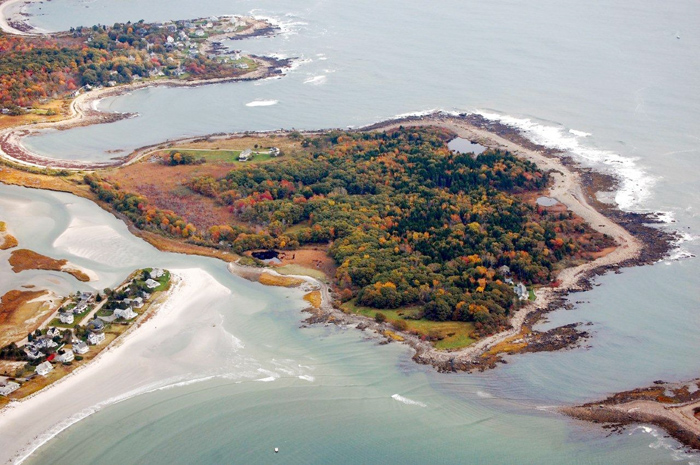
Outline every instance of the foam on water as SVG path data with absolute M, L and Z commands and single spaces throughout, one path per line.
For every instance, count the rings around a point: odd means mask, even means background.
M 691 453 L 682 448 L 678 448 L 674 440 L 670 439 L 665 433 L 660 431 L 653 427 L 642 425 L 634 428 L 629 432 L 629 436 L 639 432 L 651 435 L 656 440 L 649 445 L 649 448 L 654 449 L 664 449 L 669 451 L 671 456 L 674 461 L 684 461 L 688 460 L 688 465 L 699 465 L 700 456 L 696 453 Z
M 318 76 L 314 76 L 307 78 L 304 82 L 304 84 L 320 85 L 325 83 L 327 81 L 327 77 L 324 75 L 316 75 Z
M 408 405 L 412 405 L 422 407 L 426 407 L 428 406 L 424 403 L 407 398 L 398 394 L 395 394 L 391 396 L 391 397 L 396 400 L 403 403 Z
M 527 137 L 537 144 L 565 151 L 572 155 L 583 164 L 606 169 L 618 179 L 620 184 L 615 196 L 615 200 L 620 209 L 629 211 L 636 210 L 650 197 L 652 188 L 655 182 L 654 178 L 637 165 L 637 160 L 629 157 L 624 157 L 614 152 L 588 146 L 581 143 L 581 139 L 591 135 L 577 130 L 541 124 L 526 118 L 521 118 L 478 110 L 475 113 L 491 120 L 497 121 L 520 130 Z
M 255 100 L 245 104 L 245 106 L 249 107 L 270 106 L 278 104 L 280 102 L 277 100 Z

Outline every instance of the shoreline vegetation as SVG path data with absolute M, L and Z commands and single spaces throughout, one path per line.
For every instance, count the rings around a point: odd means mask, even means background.
M 8 232 L 6 226 L 5 222 L 0 221 L 0 250 L 7 250 L 16 247 L 18 243 L 17 239 Z
M 71 263 L 64 259 L 57 260 L 27 249 L 19 249 L 13 251 L 10 256 L 9 262 L 12 267 L 13 272 L 18 273 L 27 270 L 44 270 L 64 272 L 73 276 L 79 281 L 84 282 L 93 281 L 97 279 L 96 273 Z

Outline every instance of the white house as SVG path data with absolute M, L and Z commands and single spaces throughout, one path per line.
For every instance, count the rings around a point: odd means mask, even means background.
M 75 314 L 81 314 L 85 312 L 87 310 L 88 306 L 88 302 L 86 301 L 81 301 L 74 307 L 73 312 Z
M 66 324 L 73 324 L 74 320 L 74 316 L 73 313 L 63 312 L 59 312 L 59 319 L 61 323 Z
M 59 353 L 59 354 L 56 358 L 57 361 L 62 363 L 66 363 L 70 362 L 74 360 L 74 355 L 73 351 L 69 349 L 64 349 L 63 353 Z
M 515 285 L 514 290 L 520 301 L 529 299 L 529 293 L 526 287 L 523 283 L 517 283 L 519 284 Z
M 239 161 L 248 161 L 251 157 L 252 159 L 252 151 L 251 149 L 247 149 L 243 151 L 242 151 L 240 155 L 239 156 Z
M 33 343 L 34 347 L 38 349 L 45 349 L 55 347 L 58 345 L 52 339 L 44 337 L 44 338 L 38 340 Z
M 149 274 L 151 279 L 157 279 L 163 276 L 164 274 L 164 270 L 159 268 L 153 268 L 151 272 Z
M 77 354 L 82 355 L 88 352 L 89 348 L 87 344 L 83 341 L 74 341 L 72 345 L 72 351 Z
M 272 157 L 277 157 L 280 155 L 280 151 L 279 148 L 275 147 L 271 147 L 269 152 Z
M 104 333 L 98 333 L 90 332 L 88 336 L 88 343 L 91 345 L 96 345 L 104 341 L 105 337 Z
M 126 320 L 130 320 L 138 316 L 129 306 L 127 309 L 115 309 L 113 313 L 113 315 L 117 318 L 122 318 Z
M 5 396 L 6 396 L 17 390 L 20 386 L 19 384 L 14 382 L 8 381 L 9 382 L 4 382 L 0 383 L 0 395 Z
M 53 369 L 53 367 L 51 363 L 47 361 L 45 361 L 37 366 L 35 370 L 35 372 L 39 375 L 43 376 L 47 376 Z
M 44 356 L 44 354 L 36 349 L 32 346 L 28 346 L 30 347 L 25 347 L 24 351 L 27 356 L 30 360 L 35 360 L 40 358 Z
M 52 338 L 59 336 L 59 337 L 62 336 L 62 331 L 55 327 L 51 327 L 53 328 L 49 328 L 46 335 L 47 337 Z
M 160 283 L 152 279 L 148 279 L 145 283 L 148 288 L 150 289 L 154 289 L 160 285 Z

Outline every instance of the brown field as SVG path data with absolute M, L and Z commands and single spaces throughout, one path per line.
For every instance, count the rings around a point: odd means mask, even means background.
M 37 329 L 55 310 L 56 306 L 46 299 L 50 294 L 47 290 L 35 291 L 25 291 L 13 290 L 6 293 L 0 300 L 0 347 L 22 340 L 28 333 Z
M 231 223 L 232 218 L 226 206 L 218 205 L 214 199 L 199 195 L 189 190 L 186 186 L 187 181 L 194 177 L 203 176 L 222 177 L 231 170 L 230 166 L 214 164 L 169 166 L 145 161 L 120 168 L 112 169 L 102 173 L 103 177 L 111 183 L 117 183 L 126 191 L 142 194 L 149 200 L 149 204 L 164 210 L 171 210 L 180 216 L 193 223 L 198 230 L 206 230 L 212 226 Z
M 281 276 L 266 272 L 262 272 L 259 277 L 258 280 L 261 284 L 269 286 L 292 287 L 296 287 L 306 282 L 302 279 L 285 276 Z
M 205 140 L 190 143 L 176 144 L 172 147 L 199 150 L 238 150 L 253 149 L 256 144 L 260 147 L 277 147 L 284 153 L 290 154 L 298 150 L 303 150 L 300 143 L 292 140 L 287 136 L 265 135 L 249 135 L 240 137 L 233 137 L 221 140 L 217 139 Z
M 0 115 L 0 130 L 23 125 L 58 121 L 64 119 L 69 113 L 70 100 L 53 100 L 45 105 L 39 105 L 30 112 L 24 115 L 14 116 L 4 115 Z M 56 115 L 49 116 L 45 114 L 49 110 L 54 110 Z
M 315 247 L 303 247 L 296 250 L 280 252 L 279 258 L 281 263 L 275 266 L 282 267 L 290 265 L 294 265 L 313 270 L 319 270 L 329 279 L 334 279 L 337 267 L 335 262 L 331 257 L 327 255 L 328 246 L 317 246 Z
M 53 176 L 33 173 L 15 168 L 5 163 L 0 165 L 0 182 L 7 184 L 54 191 L 69 192 L 85 198 L 93 198 L 88 185 L 81 184 L 81 174 L 74 174 L 70 176 Z
M 27 249 L 20 249 L 12 252 L 9 261 L 13 271 L 16 273 L 27 270 L 42 270 L 61 271 L 70 274 L 80 281 L 85 282 L 90 281 L 90 277 L 82 271 L 68 267 L 68 261 L 64 259 L 58 260 L 42 255 Z

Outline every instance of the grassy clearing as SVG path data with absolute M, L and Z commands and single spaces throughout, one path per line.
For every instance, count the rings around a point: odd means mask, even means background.
M 312 277 L 320 280 L 324 282 L 328 282 L 328 279 L 324 272 L 320 270 L 307 267 L 300 265 L 290 264 L 274 268 L 276 269 L 274 270 L 283 275 L 304 275 Z
M 226 164 L 239 163 L 254 164 L 267 162 L 274 159 L 266 149 L 261 149 L 259 152 L 254 150 L 252 158 L 245 162 L 240 162 L 239 159 L 242 150 L 227 150 L 205 149 L 195 149 L 179 147 L 173 147 L 168 149 L 167 153 L 174 151 L 179 152 L 184 155 L 190 155 L 198 159 L 204 158 L 209 163 L 228 163 Z
M 367 307 L 357 306 L 354 299 L 343 304 L 341 308 L 345 311 L 362 315 L 374 319 L 377 314 L 384 314 L 387 322 L 393 324 L 400 321 L 406 322 L 397 324 L 401 325 L 406 324 L 406 331 L 432 339 L 435 348 L 443 350 L 453 350 L 466 347 L 475 342 L 473 323 L 456 321 L 437 322 L 424 319 L 414 319 L 419 317 L 421 312 L 420 307 L 409 307 L 393 310 L 378 310 Z
M 292 287 L 296 287 L 304 283 L 305 281 L 299 278 L 295 278 L 286 276 L 281 276 L 266 272 L 264 272 L 259 276 L 258 280 L 261 284 L 269 286 Z

